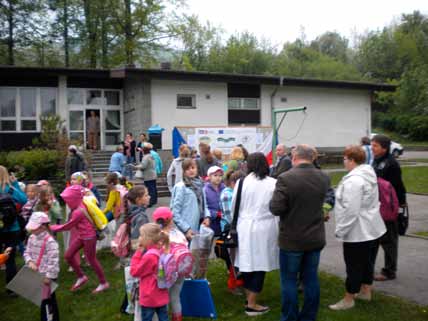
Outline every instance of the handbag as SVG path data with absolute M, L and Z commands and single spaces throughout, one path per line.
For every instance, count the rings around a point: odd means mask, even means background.
M 241 199 L 242 189 L 243 183 L 245 178 L 242 178 L 239 182 L 235 206 L 234 210 L 234 214 L 231 226 L 229 232 L 226 237 L 224 241 L 224 246 L 227 248 L 237 248 L 238 246 L 238 241 L 237 224 Z
M 400 208 L 398 215 L 397 221 L 398 225 L 398 234 L 402 236 L 406 234 L 407 229 L 409 225 L 409 211 L 408 206 L 403 206 L 405 207 Z

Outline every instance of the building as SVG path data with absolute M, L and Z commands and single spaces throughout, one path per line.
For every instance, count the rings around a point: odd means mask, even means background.
M 99 146 L 104 150 L 112 150 L 123 139 L 125 132 L 131 132 L 135 135 L 146 131 L 153 123 L 165 128 L 162 138 L 162 149 L 172 149 L 172 131 L 175 126 L 271 126 L 271 108 L 307 106 L 307 113 L 290 113 L 279 131 L 279 141 L 291 145 L 304 142 L 323 148 L 336 148 L 358 142 L 359 138 L 371 132 L 371 100 L 374 91 L 394 91 L 396 87 L 391 85 L 342 81 L 331 81 L 273 76 L 246 75 L 204 72 L 193 72 L 158 69 L 147 69 L 129 68 L 105 70 L 93 69 L 48 68 L 0 66 L 0 146 L 2 150 L 17 149 L 30 145 L 33 138 L 40 134 L 40 115 L 55 113 L 65 120 L 65 126 L 70 138 L 79 140 L 82 144 L 87 141 L 86 120 L 92 110 L 100 117 L 100 129 Z

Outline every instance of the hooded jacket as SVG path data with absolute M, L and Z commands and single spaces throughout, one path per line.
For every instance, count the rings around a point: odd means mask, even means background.
M 355 168 L 342 178 L 336 191 L 336 202 L 334 211 L 336 223 L 336 237 L 343 242 L 363 242 L 377 239 L 385 233 L 386 229 L 380 213 L 380 208 L 378 187 L 376 174 L 370 165 L 363 164 Z

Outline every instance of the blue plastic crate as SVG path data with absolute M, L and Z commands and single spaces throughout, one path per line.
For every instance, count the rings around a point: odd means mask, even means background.
M 209 285 L 207 280 L 193 280 L 189 279 L 184 281 L 183 287 L 181 292 L 182 316 L 193 317 L 206 318 L 217 319 L 217 315 L 214 303 Z

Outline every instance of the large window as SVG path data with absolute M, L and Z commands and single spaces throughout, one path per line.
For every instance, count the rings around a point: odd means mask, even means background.
M 116 106 L 120 106 L 120 91 L 118 90 L 91 89 L 72 88 L 67 88 L 67 103 L 70 105 L 78 105 L 97 106 L 101 105 Z
M 235 84 L 231 83 L 233 84 L 228 84 L 228 114 L 229 124 L 254 124 L 252 125 L 260 124 L 260 102 L 261 90 L 260 85 L 256 84 Z
M 57 88 L 38 88 L 24 87 L 22 88 L 0 87 L 0 131 L 35 131 L 39 130 L 39 119 L 40 115 L 52 114 L 56 114 L 57 94 Z

